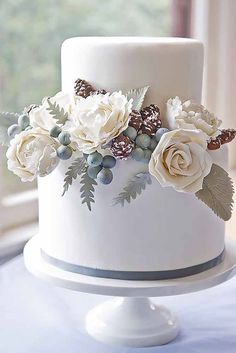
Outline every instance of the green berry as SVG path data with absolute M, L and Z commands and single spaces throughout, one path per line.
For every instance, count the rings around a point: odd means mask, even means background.
M 133 127 L 129 126 L 123 133 L 124 135 L 130 138 L 130 139 L 134 141 L 136 139 L 137 135 L 137 130 Z
M 102 167 L 100 166 L 95 167 L 89 166 L 87 169 L 87 174 L 88 174 L 90 178 L 95 179 L 96 179 L 98 174 L 102 169 Z
M 113 168 L 116 164 L 116 160 L 113 156 L 107 155 L 105 157 L 104 155 L 102 162 L 102 166 L 105 168 Z
M 65 146 L 69 145 L 71 143 L 70 134 L 68 132 L 64 131 L 63 131 L 58 135 L 58 139 L 61 144 Z
M 65 146 L 61 145 L 63 146 L 59 146 L 57 150 L 57 155 L 60 159 L 65 160 L 69 159 L 72 155 L 72 150 L 69 146 Z
M 22 128 L 20 129 L 25 130 L 27 126 L 29 126 L 30 123 L 29 116 L 25 114 L 23 114 L 19 116 L 18 121 L 18 125 Z
M 161 128 L 157 130 L 155 137 L 157 142 L 159 142 L 162 136 L 169 131 L 167 128 Z
M 50 133 L 49 131 L 51 137 L 57 138 L 62 131 L 60 127 L 57 125 L 55 125 L 50 131 Z
M 149 148 L 151 151 L 155 151 L 154 150 L 156 147 L 158 143 L 155 137 L 153 137 L 150 142 Z
M 113 174 L 111 170 L 107 168 L 103 168 L 97 175 L 97 180 L 98 178 L 99 182 L 106 185 L 111 183 L 113 179 Z
M 92 167 L 98 166 L 102 164 L 103 157 L 100 153 L 96 152 L 93 153 L 88 155 L 87 160 L 87 162 L 89 166 L 94 166 Z
M 140 147 L 136 147 L 133 151 L 132 154 L 132 158 L 137 161 L 141 161 L 144 157 L 144 152 Z
M 11 138 L 15 137 L 15 135 L 20 133 L 22 131 L 19 125 L 18 124 L 14 124 L 10 126 L 7 131 L 9 137 Z
M 138 135 L 135 141 L 137 146 L 141 147 L 142 148 L 148 148 L 149 145 L 151 140 L 150 136 L 149 136 L 146 134 L 142 134 Z
M 152 153 L 152 151 L 150 150 L 145 150 L 144 152 L 144 156 L 142 160 L 143 163 L 149 163 Z

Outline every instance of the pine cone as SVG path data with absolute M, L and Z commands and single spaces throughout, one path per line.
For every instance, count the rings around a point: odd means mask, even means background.
M 84 97 L 82 98 L 87 98 L 91 93 L 95 91 L 91 84 L 86 81 L 81 79 L 77 79 L 75 82 L 74 89 L 76 95 L 79 96 Z
M 151 117 L 151 114 L 153 114 L 153 118 L 155 119 L 155 116 L 159 117 L 160 113 L 160 111 L 157 105 L 155 104 L 151 104 L 151 105 L 146 107 L 141 110 L 141 114 L 143 119 L 145 120 L 147 118 Z
M 130 114 L 129 126 L 133 127 L 134 128 L 138 131 L 139 131 L 141 127 L 143 122 L 140 112 L 139 112 L 136 110 L 132 110 L 132 112 Z
M 221 143 L 219 139 L 218 138 L 218 137 L 215 138 L 208 141 L 208 145 L 207 146 L 209 150 L 216 150 L 220 148 L 221 147 Z
M 235 138 L 236 134 L 236 130 L 232 129 L 223 129 L 225 130 L 221 130 L 221 134 L 217 137 L 220 138 L 221 142 L 221 144 L 229 143 L 230 142 Z
M 130 138 L 122 134 L 112 140 L 111 149 L 112 154 L 117 158 L 122 159 L 126 159 L 131 153 L 134 147 L 134 143 L 130 140 Z
M 108 92 L 106 90 L 102 89 L 98 90 L 96 90 L 96 91 L 92 93 L 94 94 L 103 94 L 104 95 Z
M 209 140 L 208 143 L 208 149 L 211 150 L 215 150 L 220 148 L 223 144 L 231 142 L 234 139 L 236 135 L 236 130 L 232 129 L 225 129 L 220 131 L 222 132 L 215 138 Z
M 151 104 L 151 105 L 141 110 L 141 114 L 143 121 L 141 128 L 142 133 L 144 133 L 151 136 L 155 135 L 156 131 L 161 127 L 162 123 L 160 117 L 159 119 L 160 113 L 160 111 L 157 105 L 153 104 Z

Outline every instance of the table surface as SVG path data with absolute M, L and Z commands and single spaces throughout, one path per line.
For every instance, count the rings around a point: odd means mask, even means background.
M 199 292 L 174 297 L 155 298 L 154 301 L 166 305 L 178 315 L 181 326 L 181 332 L 176 340 L 166 346 L 139 349 L 111 347 L 100 343 L 89 337 L 85 330 L 84 323 L 85 315 L 93 306 L 109 298 L 100 296 L 75 292 L 53 286 L 34 277 L 25 269 L 22 256 L 16 258 L 0 267 L 0 352 L 9 353 L 110 353 L 133 353 L 139 351 L 143 353 L 149 352 L 162 353 L 196 353 L 200 352 L 209 353 L 236 353 L 236 277 L 216 287 Z

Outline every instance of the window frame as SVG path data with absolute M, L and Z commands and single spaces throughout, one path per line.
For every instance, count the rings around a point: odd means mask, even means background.
M 172 0 L 171 9 L 171 17 L 172 21 L 171 26 L 171 34 L 176 37 L 191 37 L 191 22 L 192 4 L 192 0 Z

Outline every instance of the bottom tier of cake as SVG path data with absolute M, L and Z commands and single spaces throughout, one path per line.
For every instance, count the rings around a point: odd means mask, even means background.
M 152 182 L 135 201 L 122 207 L 118 205 L 112 206 L 113 198 L 119 193 L 130 178 L 138 172 L 143 171 L 143 164 L 133 161 L 117 162 L 113 183 L 107 186 L 97 185 L 95 192 L 95 201 L 90 212 L 85 205 L 81 205 L 79 180 L 74 181 L 65 196 L 61 198 L 64 175 L 68 166 L 62 164 L 48 177 L 39 179 L 39 206 L 41 247 L 44 258 L 55 265 L 72 271 L 95 276 L 128 279 L 138 279 L 142 280 L 180 277 L 194 274 L 205 270 L 218 264 L 223 259 L 224 241 L 224 223 L 206 206 L 193 195 L 177 192 L 170 188 L 162 188 L 153 177 Z M 214 161 L 225 168 L 227 157 L 227 148 L 214 152 Z

